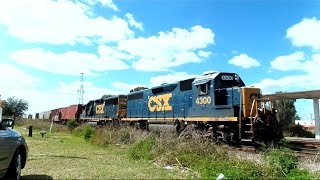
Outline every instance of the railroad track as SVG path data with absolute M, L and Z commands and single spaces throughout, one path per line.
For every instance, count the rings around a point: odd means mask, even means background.
M 320 161 L 320 141 L 318 140 L 307 138 L 286 138 L 288 145 L 289 148 L 300 158 L 312 158 L 316 161 Z M 256 148 L 253 144 L 249 144 L 240 146 L 230 146 L 226 144 L 221 144 L 220 146 L 229 151 L 237 151 L 251 153 L 257 153 L 261 152 L 260 150 Z
M 299 157 L 311 157 L 315 158 L 319 157 L 320 159 L 320 141 L 314 139 L 306 138 L 286 138 L 289 146 L 297 155 Z

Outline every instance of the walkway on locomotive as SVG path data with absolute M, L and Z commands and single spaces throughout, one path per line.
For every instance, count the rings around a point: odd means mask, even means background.
M 242 92 L 240 87 L 244 87 L 245 85 L 239 76 L 234 73 L 223 73 L 215 72 L 201 77 L 189 79 L 170 84 L 165 84 L 153 88 L 131 93 L 128 95 L 127 110 L 127 118 L 122 120 L 128 120 L 132 121 L 137 120 L 174 120 L 176 119 L 190 121 L 237 121 L 239 115 L 240 103 L 241 99 L 240 97 Z

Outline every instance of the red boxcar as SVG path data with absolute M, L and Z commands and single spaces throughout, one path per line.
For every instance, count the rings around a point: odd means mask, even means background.
M 59 108 L 57 109 L 51 110 L 50 119 L 50 120 L 55 121 L 61 121 L 61 108 Z
M 81 113 L 82 111 L 82 105 L 70 105 L 70 106 L 62 108 L 61 107 L 60 114 L 61 112 L 61 116 L 60 120 L 62 121 L 66 121 L 74 119 L 74 120 L 78 121 Z

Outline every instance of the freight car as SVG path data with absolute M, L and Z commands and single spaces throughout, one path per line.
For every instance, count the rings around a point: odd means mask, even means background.
M 52 111 L 47 111 L 39 113 L 38 119 L 47 120 L 49 120 L 51 112 Z
M 82 105 L 78 104 L 74 105 L 72 105 L 65 107 L 59 108 L 44 112 L 40 113 L 36 113 L 36 116 L 34 116 L 38 119 L 49 120 L 55 122 L 64 123 L 68 121 L 69 120 L 74 120 L 79 121 L 79 118 L 82 111 Z
M 150 89 L 146 89 L 129 93 L 127 96 L 123 95 L 91 101 L 83 107 L 85 110 L 79 120 L 90 121 L 88 120 L 104 121 L 117 120 L 120 122 L 128 122 L 144 129 L 156 129 L 164 127 L 169 127 L 174 128 L 177 132 L 181 132 L 188 127 L 192 126 L 211 136 L 215 141 L 236 142 L 251 141 L 263 141 L 269 144 L 277 143 L 282 136 L 281 130 L 278 124 L 275 111 L 270 103 L 268 107 L 266 102 L 261 99 L 261 92 L 259 88 L 250 87 L 246 87 L 243 81 L 236 73 L 214 72 L 205 74 L 201 77 L 187 79 L 175 83 L 165 84 Z

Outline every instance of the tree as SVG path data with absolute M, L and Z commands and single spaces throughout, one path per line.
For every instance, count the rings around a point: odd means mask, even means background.
M 294 121 L 300 119 L 300 117 L 296 114 L 297 112 L 294 104 L 296 100 L 275 100 L 277 101 L 273 102 L 274 106 L 278 113 L 279 122 L 283 129 L 286 130 L 290 128 L 294 123 Z M 278 93 L 284 93 L 282 92 L 275 92 Z
M 14 118 L 15 120 L 17 117 L 21 117 L 24 113 L 24 112 L 28 110 L 29 104 L 28 106 L 28 102 L 23 99 L 19 99 L 13 96 L 14 97 L 9 97 L 8 99 L 4 101 L 3 114 L 3 116 L 10 116 Z

